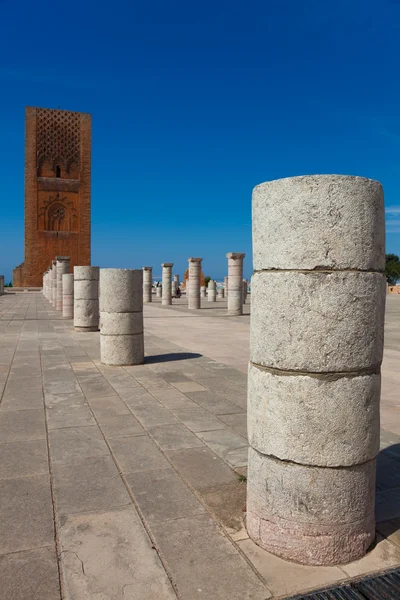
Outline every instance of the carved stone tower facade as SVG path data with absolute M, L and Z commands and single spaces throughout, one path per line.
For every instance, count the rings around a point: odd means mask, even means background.
M 71 271 L 75 265 L 90 265 L 90 234 L 91 225 L 90 202 L 91 150 L 91 115 L 84 113 L 28 107 L 26 111 L 25 162 L 25 262 L 15 269 L 13 276 L 14 286 L 41 287 L 43 273 L 57 255 L 67 256 L 71 257 Z

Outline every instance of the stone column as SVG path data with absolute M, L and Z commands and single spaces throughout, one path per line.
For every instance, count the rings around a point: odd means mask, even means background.
M 224 278 L 224 287 L 225 299 L 229 298 L 228 297 L 228 294 L 229 278 L 230 277 L 226 276 Z
M 327 175 L 289 178 L 260 184 L 253 191 L 253 257 L 251 334 L 248 388 L 248 431 L 250 447 L 248 472 L 247 527 L 250 537 L 263 548 L 286 559 L 310 565 L 328 565 L 343 564 L 361 558 L 375 539 L 374 509 L 376 457 L 379 447 L 380 364 L 382 359 L 385 295 L 385 245 L 383 191 L 379 182 L 358 177 Z
M 201 286 L 200 289 L 200 296 L 201 298 L 205 298 L 207 297 L 206 290 L 206 286 Z
M 99 331 L 99 267 L 85 266 L 74 266 L 74 326 L 77 331 Z
M 247 297 L 247 293 L 248 283 L 246 279 L 243 279 L 243 304 L 247 303 L 246 302 Z
M 0 295 L 3 295 L 4 293 L 4 275 L 0 275 Z
M 156 287 L 156 296 L 157 298 L 161 298 L 162 296 L 162 285 L 160 285 Z
M 74 315 L 74 275 L 70 273 L 65 273 L 62 277 L 63 303 L 62 307 L 63 313 L 63 318 L 73 319 Z
M 148 303 L 152 302 L 152 267 L 143 267 L 143 301 L 144 303 Z
M 221 287 L 217 289 L 217 298 L 220 299 L 224 299 L 224 289 Z
M 144 360 L 143 313 L 143 274 L 142 270 L 120 269 L 100 269 L 100 340 L 101 362 L 107 365 L 121 366 L 142 364 Z
M 202 258 L 188 258 L 189 267 L 188 288 L 188 309 L 192 310 L 201 308 L 200 300 L 200 290 L 201 272 L 201 268 Z
M 171 283 L 171 298 L 176 298 L 176 288 L 175 281 L 172 280 Z
M 209 302 L 216 302 L 216 283 L 214 280 L 210 280 L 208 284 L 207 293 Z
M 174 277 L 175 290 L 175 294 L 176 296 L 176 292 L 179 286 L 179 274 L 175 274 Z
M 243 315 L 242 299 L 243 291 L 243 260 L 246 254 L 242 253 L 227 253 L 228 263 L 228 286 L 229 290 L 228 297 L 228 315 L 235 316 Z
M 70 269 L 70 257 L 58 256 L 56 258 L 56 268 L 57 288 L 56 309 L 62 311 L 63 294 L 62 285 L 62 277 L 64 273 L 69 273 Z
M 162 266 L 162 305 L 171 305 L 172 303 L 171 291 L 172 279 L 172 271 L 173 263 L 164 263 L 160 266 Z
M 51 281 L 51 296 L 50 300 L 53 306 L 56 307 L 57 289 L 57 275 L 56 264 L 56 260 L 52 260 Z

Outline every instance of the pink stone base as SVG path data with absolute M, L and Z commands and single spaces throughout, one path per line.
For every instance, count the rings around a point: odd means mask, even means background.
M 255 543 L 267 551 L 282 558 L 305 565 L 333 565 L 346 564 L 363 557 L 375 539 L 375 521 L 374 513 L 360 521 L 338 525 L 315 525 L 292 522 L 274 517 L 274 522 L 259 518 L 256 513 L 249 511 L 246 519 L 247 531 Z

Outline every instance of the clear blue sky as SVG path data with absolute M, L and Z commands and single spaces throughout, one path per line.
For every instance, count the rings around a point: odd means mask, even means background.
M 24 109 L 26 105 L 90 112 L 93 117 L 92 192 L 92 265 L 131 268 L 152 264 L 157 275 L 161 261 L 175 261 L 174 271 L 183 274 L 189 256 L 202 256 L 205 273 L 219 279 L 226 274 L 226 252 L 246 251 L 245 276 L 251 275 L 251 190 L 257 184 L 270 179 L 310 173 L 345 173 L 376 178 L 384 184 L 388 222 L 387 250 L 400 254 L 400 76 L 400 0 L 201 0 L 96 1 L 0 0 L 0 159 L 1 181 L 0 272 L 10 278 L 12 268 L 23 260 L 23 217 Z

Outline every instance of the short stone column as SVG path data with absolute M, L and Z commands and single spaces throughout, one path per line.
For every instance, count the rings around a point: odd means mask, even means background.
M 143 267 L 143 301 L 144 303 L 148 303 L 152 302 L 152 267 Z
M 4 295 L 4 275 L 0 275 L 0 295 Z
M 172 304 L 172 296 L 171 292 L 172 280 L 172 271 L 173 263 L 164 263 L 160 266 L 162 266 L 162 305 L 168 306 Z
M 243 279 L 243 292 L 242 296 L 243 300 L 243 304 L 247 303 L 246 302 L 247 297 L 248 283 L 246 279 Z
M 142 364 L 144 360 L 143 313 L 143 274 L 142 270 L 120 269 L 106 269 L 100 269 L 100 341 L 101 363 L 108 365 L 122 366 Z
M 263 548 L 288 560 L 313 565 L 344 564 L 362 557 L 375 539 L 374 509 L 376 457 L 379 447 L 380 366 L 382 361 L 385 296 L 385 242 L 383 192 L 379 182 L 358 177 L 327 175 L 288 178 L 259 185 L 253 191 L 253 241 L 254 273 L 252 279 L 252 302 L 248 391 L 248 416 L 249 454 L 247 508 L 247 527 L 250 537 Z
M 214 280 L 210 280 L 208 284 L 207 291 L 208 301 L 211 302 L 216 302 L 216 283 Z
M 51 292 L 50 300 L 53 306 L 56 307 L 57 289 L 57 277 L 56 260 L 52 260 L 51 277 L 51 288 L 50 292 Z
M 217 298 L 221 300 L 224 299 L 224 289 L 221 287 L 217 289 Z
M 193 310 L 200 309 L 201 305 L 200 296 L 201 268 L 202 258 L 188 258 L 189 268 L 189 272 L 187 281 L 188 291 L 188 309 Z
M 200 297 L 202 298 L 206 298 L 207 296 L 206 290 L 207 290 L 206 286 L 201 286 L 200 289 Z
M 162 285 L 160 285 L 156 287 L 156 296 L 157 298 L 161 298 L 162 296 Z
M 56 309 L 62 311 L 63 307 L 62 305 L 63 301 L 62 278 L 63 274 L 70 272 L 70 257 L 58 256 L 56 258 L 56 266 L 57 274 L 56 272 L 57 282 L 57 292 Z
M 243 294 L 243 260 L 246 254 L 242 253 L 227 253 L 228 265 L 228 286 L 229 290 L 228 297 L 228 315 L 234 316 L 238 316 L 243 314 L 242 298 Z
M 99 330 L 99 267 L 85 266 L 74 266 L 74 326 L 77 331 L 85 331 L 87 332 Z
M 228 290 L 229 280 L 228 276 L 225 276 L 224 279 L 224 289 L 225 299 L 229 298 L 228 297 Z
M 62 276 L 63 303 L 63 318 L 73 319 L 74 315 L 74 275 L 70 273 L 67 273 Z

